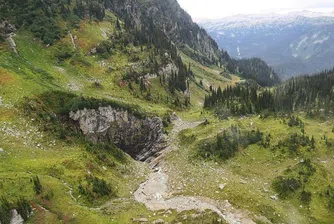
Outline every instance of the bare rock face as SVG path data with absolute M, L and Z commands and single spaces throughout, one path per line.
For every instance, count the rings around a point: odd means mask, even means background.
M 88 139 L 94 142 L 101 142 L 105 143 L 112 142 L 121 149 L 137 160 L 144 161 L 149 161 L 161 150 L 166 147 L 163 131 L 163 125 L 162 121 L 159 117 L 140 119 L 130 114 L 125 110 L 118 110 L 110 107 L 101 107 L 96 110 L 94 109 L 85 109 L 70 113 L 70 118 L 75 121 L 78 121 L 81 130 Z
M 167 77 L 170 77 L 173 73 L 177 74 L 179 70 L 175 64 L 174 63 L 170 63 L 168 64 L 164 67 L 160 68 L 160 71 L 159 69 L 158 74 L 149 74 L 149 73 L 144 76 L 144 79 L 150 79 L 157 78 L 158 76 L 159 74 L 159 76 L 163 75 L 167 75 Z
M 205 30 L 201 28 L 195 23 L 193 21 L 189 14 L 184 11 L 176 0 L 145 1 L 133 0 L 114 1 L 106 0 L 106 8 L 114 12 L 121 17 L 127 15 L 137 27 L 138 26 L 142 25 L 146 19 L 151 19 L 156 27 L 162 31 L 176 44 L 180 46 L 187 45 L 201 52 L 202 55 L 209 57 L 218 55 L 219 49 L 217 45 L 211 37 L 207 34 Z M 184 36 L 186 33 L 186 39 Z
M 5 20 L 0 22 L 0 42 L 2 38 L 3 39 L 7 39 L 11 47 L 16 54 L 18 53 L 16 48 L 16 44 L 13 38 L 14 35 L 15 37 L 14 31 L 15 33 L 16 29 L 15 26 L 11 24 L 7 21 Z
M 10 211 L 12 212 L 12 217 L 10 223 L 11 224 L 23 224 L 24 222 L 24 221 L 20 215 L 18 214 L 17 210 L 13 209 L 15 210 Z
M 3 34 L 7 35 L 16 31 L 16 30 L 15 26 L 9 23 L 8 21 L 4 20 L 5 21 L 0 21 L 0 33 Z

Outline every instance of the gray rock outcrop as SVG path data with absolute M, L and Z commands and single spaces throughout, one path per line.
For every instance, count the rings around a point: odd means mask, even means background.
M 166 147 L 166 144 L 163 132 L 163 125 L 162 121 L 159 117 L 140 119 L 124 110 L 115 109 L 109 106 L 110 107 L 101 107 L 96 110 L 94 109 L 85 109 L 70 113 L 70 118 L 75 121 L 77 121 L 83 134 L 90 140 L 94 142 L 100 142 L 105 143 L 112 142 L 121 149 L 137 160 L 144 161 L 149 161 L 161 150 Z
M 13 38 L 14 35 L 15 37 L 14 31 L 15 33 L 16 29 L 15 26 L 11 24 L 7 21 L 5 20 L 0 22 L 0 38 L 3 39 L 7 39 L 11 47 L 16 54 L 18 53 L 16 48 L 16 44 Z
M 12 212 L 12 217 L 10 223 L 11 224 L 23 224 L 24 222 L 23 218 L 19 215 L 21 214 L 18 214 L 17 210 L 13 209 L 15 210 L 10 211 Z

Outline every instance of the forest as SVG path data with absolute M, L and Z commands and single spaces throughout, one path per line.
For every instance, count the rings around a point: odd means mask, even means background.
M 334 70 L 329 70 L 316 75 L 293 78 L 273 88 L 261 88 L 257 86 L 247 84 L 240 84 L 234 87 L 230 86 L 223 90 L 221 88 L 215 89 L 211 88 L 210 94 L 205 97 L 204 108 L 213 108 L 222 116 L 228 114 L 236 115 L 257 114 L 265 111 L 270 112 L 289 112 L 304 111 L 311 115 L 321 112 L 327 114 L 333 114 L 334 106 L 334 91 L 333 87 L 334 83 Z

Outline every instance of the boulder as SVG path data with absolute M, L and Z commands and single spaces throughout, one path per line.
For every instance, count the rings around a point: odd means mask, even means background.
M 12 215 L 12 217 L 10 223 L 11 224 L 23 224 L 24 222 L 23 218 L 18 214 L 17 209 L 16 211 L 15 209 L 11 211 Z
M 225 188 L 226 184 L 220 184 L 219 187 L 220 190 L 223 190 Z
M 273 200 L 278 200 L 278 197 L 275 195 L 269 197 Z

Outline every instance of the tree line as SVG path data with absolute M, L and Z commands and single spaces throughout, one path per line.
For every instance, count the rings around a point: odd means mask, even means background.
M 311 114 L 317 112 L 333 113 L 334 109 L 334 70 L 329 70 L 313 76 L 306 76 L 294 78 L 272 89 L 264 89 L 259 87 L 246 84 L 245 85 L 239 84 L 233 87 L 229 86 L 223 90 L 220 87 L 217 89 L 210 88 L 210 94 L 205 97 L 204 108 L 215 108 L 220 110 L 225 109 L 224 111 L 235 115 L 257 114 L 264 111 L 275 112 L 292 112 L 300 110 L 303 110 Z

